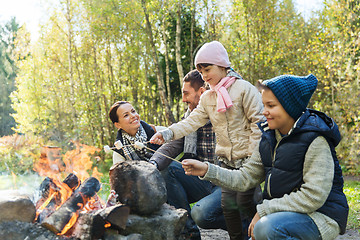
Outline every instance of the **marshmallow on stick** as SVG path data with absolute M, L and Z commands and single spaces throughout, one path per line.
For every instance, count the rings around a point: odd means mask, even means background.
M 108 145 L 105 145 L 104 148 L 105 153 L 110 153 L 111 149 Z
M 121 149 L 123 146 L 122 142 L 119 140 L 117 140 L 114 144 L 116 148 L 117 149 Z
M 144 147 L 145 149 L 145 145 L 141 142 L 136 141 L 134 144 L 134 147 L 139 150 L 143 149 Z
M 115 147 L 110 147 L 107 145 L 104 146 L 104 149 L 105 153 L 110 153 L 110 151 L 116 149 L 118 150 L 122 148 L 123 146 L 122 142 L 119 140 L 118 140 L 114 143 Z

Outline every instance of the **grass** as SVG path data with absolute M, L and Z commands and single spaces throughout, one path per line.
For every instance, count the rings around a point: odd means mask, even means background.
M 355 229 L 360 230 L 360 182 L 352 180 L 350 180 L 344 182 L 344 192 L 346 195 L 348 201 L 349 207 L 349 214 L 348 218 L 347 229 Z

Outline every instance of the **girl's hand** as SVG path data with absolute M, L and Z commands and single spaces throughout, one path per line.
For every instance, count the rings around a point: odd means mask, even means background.
M 258 213 L 256 211 L 256 213 L 253 218 L 249 226 L 248 231 L 248 236 L 251 237 L 252 240 L 255 240 L 254 233 L 253 231 L 256 223 L 260 220 L 260 217 Z
M 203 176 L 205 175 L 208 169 L 208 165 L 205 163 L 201 162 L 197 160 L 189 159 L 184 159 L 182 162 L 182 166 L 184 170 L 186 175 Z
M 154 144 L 161 145 L 165 142 L 163 137 L 161 133 L 159 132 L 158 132 L 154 134 L 150 140 L 150 143 Z

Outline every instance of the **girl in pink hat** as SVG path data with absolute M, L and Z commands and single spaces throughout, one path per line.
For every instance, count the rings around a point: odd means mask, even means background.
M 195 131 L 204 125 L 210 120 L 213 126 L 217 141 L 216 148 L 216 152 L 221 166 L 230 169 L 237 169 L 241 168 L 251 154 L 260 139 L 261 133 L 256 124 L 263 119 L 262 111 L 263 107 L 259 91 L 250 83 L 244 79 L 230 67 L 230 61 L 226 50 L 222 44 L 216 40 L 205 44 L 200 48 L 195 58 L 195 65 L 197 69 L 201 74 L 203 79 L 210 85 L 210 89 L 201 95 L 199 104 L 192 112 L 189 117 L 156 134 L 151 138 L 150 142 L 156 144 L 162 144 L 165 142 L 183 137 Z M 243 239 L 248 234 L 242 230 L 242 217 L 247 217 L 251 219 L 256 213 L 254 194 L 256 192 L 260 193 L 260 189 L 253 188 L 245 192 L 237 192 L 224 188 L 222 190 L 222 205 L 228 231 L 231 239 Z

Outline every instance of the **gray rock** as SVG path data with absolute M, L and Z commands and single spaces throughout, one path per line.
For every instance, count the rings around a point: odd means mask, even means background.
M 126 236 L 118 234 L 119 233 L 115 230 L 113 229 L 107 229 L 104 236 L 104 240 L 143 240 L 143 238 L 141 234 L 135 234 L 137 233 L 130 234 Z
M 37 224 L 30 223 L 26 222 L 14 221 L 10 221 L 8 222 L 4 222 L 0 223 L 0 239 L 3 240 L 59 240 L 70 240 L 73 238 L 61 237 L 63 236 L 58 236 Z
M 16 220 L 26 222 L 31 222 L 34 220 L 36 212 L 35 206 L 28 196 L 22 195 L 16 191 L 6 190 L 0 192 L 0 223 L 6 221 L 14 221 Z
M 163 204 L 160 210 L 150 216 L 129 215 L 128 221 L 125 230 L 121 230 L 119 234 L 128 235 L 133 233 L 137 233 L 142 234 L 143 240 L 172 240 L 179 239 L 180 234 L 184 227 L 187 219 L 187 211 L 184 209 L 177 209 L 167 204 Z
M 116 191 L 119 196 L 118 201 L 129 206 L 131 214 L 148 215 L 159 210 L 166 201 L 167 197 L 166 192 L 166 187 L 164 179 L 154 165 L 144 161 L 124 161 L 113 165 L 110 169 L 109 173 L 111 189 Z

